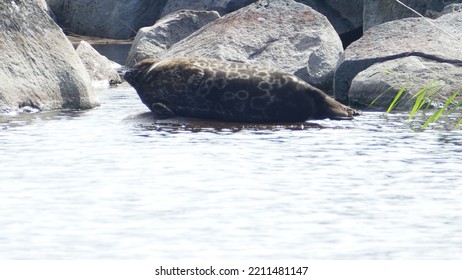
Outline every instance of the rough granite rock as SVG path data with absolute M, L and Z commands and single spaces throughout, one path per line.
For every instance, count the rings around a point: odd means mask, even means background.
M 263 67 L 277 69 L 294 74 L 313 85 L 325 91 L 331 90 L 334 70 L 339 57 L 343 50 L 340 38 L 326 17 L 307 6 L 292 0 L 262 0 L 215 20 L 176 44 L 159 57 L 166 58 L 200 56 L 261 65 Z
M 62 31 L 46 13 L 38 5 L 35 1 L 12 1 L 0 1 L 0 79 L 2 83 L 0 90 L 0 111 L 16 110 L 27 106 L 42 110 L 67 109 L 89 109 L 98 105 L 94 95 L 90 80 L 80 59 L 71 44 Z
M 444 87 L 438 92 L 442 99 L 434 101 L 437 103 L 450 95 L 454 90 L 461 88 L 462 56 L 460 49 L 462 38 L 460 31 L 462 27 L 462 13 L 451 13 L 432 21 L 434 25 L 421 18 L 409 18 L 386 23 L 369 29 L 360 40 L 355 42 L 347 48 L 335 74 L 334 87 L 336 99 L 344 103 L 369 104 L 382 93 L 389 90 L 382 98 L 380 106 L 387 106 L 400 88 L 407 84 L 409 93 L 413 93 L 433 81 Z
M 65 29 L 75 34 L 106 38 L 121 39 L 125 39 L 133 37 L 139 28 L 152 25 L 160 16 L 167 0 L 128 0 L 124 1 L 102 0 L 46 0 L 53 11 L 57 18 L 58 23 Z
M 462 12 L 462 3 L 455 3 L 453 4 L 447 5 L 438 16 L 438 17 L 444 15 L 456 12 Z
M 110 84 L 117 84 L 123 82 L 117 70 L 123 66 L 111 61 L 107 58 L 98 53 L 90 44 L 85 41 L 81 41 L 76 50 L 84 65 L 92 81 L 106 81 Z
M 353 79 L 350 91 L 350 101 L 355 104 L 360 104 L 367 107 L 373 103 L 372 107 L 384 109 L 389 107 L 398 92 L 406 85 L 406 89 L 402 101 L 398 104 L 397 109 L 410 109 L 413 105 L 415 100 L 410 98 L 429 84 L 429 94 L 433 89 L 437 90 L 433 96 L 432 106 L 439 107 L 445 102 L 445 97 L 462 88 L 462 65 L 456 65 L 448 63 L 442 63 L 420 57 L 410 56 L 387 61 L 373 65 L 360 73 Z M 438 96 L 439 92 L 443 94 L 443 97 Z
M 418 17 L 418 15 L 404 6 L 394 0 L 364 0 L 364 31 L 365 31 L 374 26 L 391 21 L 411 17 Z M 430 13 L 439 12 L 443 10 L 448 5 L 454 3 L 462 3 L 462 0 L 401 0 L 401 2 L 415 10 L 421 14 L 426 15 Z
M 52 18 L 55 20 L 56 20 L 55 16 L 52 11 L 47 2 L 45 1 L 47 0 L 35 0 L 40 7 Z
M 203 11 L 181 10 L 163 17 L 154 26 L 141 28 L 138 32 L 133 42 L 126 61 L 126 66 L 130 67 L 145 58 L 150 57 L 157 57 L 168 49 L 174 44 L 188 36 L 210 22 L 220 17 L 216 11 Z
M 168 0 L 162 12 L 162 16 L 184 9 L 193 10 L 203 10 L 216 11 L 222 15 L 232 12 L 248 5 L 258 0 Z

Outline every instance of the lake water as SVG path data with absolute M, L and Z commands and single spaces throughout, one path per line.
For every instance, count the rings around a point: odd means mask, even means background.
M 460 169 L 462 160 L 462 130 L 414 132 L 405 115 L 368 112 L 352 121 L 312 121 L 305 123 L 278 125 L 248 125 L 190 120 L 154 120 L 131 87 L 123 86 L 98 91 L 102 106 L 93 110 L 7 115 L 0 115 L 0 259 L 325 259 L 462 259 L 462 181 Z M 124 63 L 128 45 L 114 46 L 98 46 L 99 50 L 117 62 Z
M 462 259 L 462 180 L 460 173 L 462 158 L 462 134 L 460 130 L 445 132 L 431 131 L 413 132 L 401 114 L 366 113 L 352 121 L 317 121 L 303 124 L 283 125 L 246 125 L 180 120 L 154 120 L 131 88 L 124 86 L 99 91 L 102 107 L 87 111 L 22 114 L 0 117 L 0 259 L 179 259 L 183 258 L 228 259 Z

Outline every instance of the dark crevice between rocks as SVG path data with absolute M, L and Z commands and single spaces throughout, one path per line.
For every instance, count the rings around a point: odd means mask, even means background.
M 343 45 L 343 48 L 346 49 L 350 44 L 359 39 L 363 36 L 363 26 L 361 26 L 357 28 L 345 33 L 339 35 Z
M 257 2 L 257 0 L 245 0 L 241 1 L 229 2 L 226 7 L 224 11 L 224 14 L 227 14 L 235 11 L 241 8 Z

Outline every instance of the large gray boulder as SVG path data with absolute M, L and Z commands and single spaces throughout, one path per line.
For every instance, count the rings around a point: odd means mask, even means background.
M 84 65 L 90 77 L 93 82 L 105 82 L 102 84 L 106 85 L 118 84 L 122 83 L 122 79 L 117 71 L 123 67 L 115 62 L 110 61 L 107 57 L 103 56 L 96 51 L 89 43 L 85 41 L 81 41 L 76 50 Z M 93 83 L 93 85 L 98 85 L 98 83 Z
M 462 88 L 462 82 L 460 82 L 460 74 L 462 70 L 462 65 L 447 63 L 441 63 L 415 56 L 410 56 L 391 60 L 375 64 L 361 72 L 353 79 L 349 93 L 350 97 L 350 101 L 358 106 L 369 106 L 380 109 L 384 109 L 388 108 L 399 91 L 404 87 L 406 87 L 402 98 L 395 108 L 400 109 L 408 109 L 412 107 L 415 101 L 414 95 L 425 88 L 428 94 L 434 91 L 432 95 L 430 105 L 436 107 L 440 107 L 452 93 Z
M 287 72 L 292 73 L 315 86 L 327 91 L 331 90 L 334 70 L 339 57 L 343 50 L 340 38 L 326 17 L 307 6 L 292 0 L 262 0 L 220 18 L 210 23 L 188 37 L 174 45 L 159 57 L 166 58 L 200 56 L 254 64 Z
M 420 89 L 431 83 L 438 88 L 438 92 L 434 96 L 434 105 L 441 103 L 456 90 L 462 87 L 460 76 L 462 72 L 462 53 L 460 49 L 462 38 L 460 31 L 462 27 L 462 13 L 451 13 L 434 20 L 431 25 L 427 20 L 419 18 L 409 18 L 386 23 L 374 27 L 368 30 L 361 39 L 351 45 L 347 48 L 335 74 L 335 98 L 345 103 L 367 105 L 377 99 L 376 106 L 385 107 L 389 105 L 400 88 L 407 86 L 404 98 L 409 99 L 409 94 L 414 94 Z M 403 107 L 410 107 L 413 103 L 409 103 Z
M 184 9 L 193 10 L 203 10 L 216 11 L 222 15 L 229 13 L 246 6 L 257 1 L 258 0 L 168 0 L 163 10 L 162 15 L 163 16 L 167 15 L 174 12 Z
M 364 0 L 364 31 L 365 31 L 374 26 L 391 21 L 411 17 L 419 17 L 416 13 L 394 0 Z M 401 0 L 401 2 L 423 15 L 431 14 L 442 11 L 446 6 L 452 3 L 462 3 L 462 0 Z
M 38 5 L 35 1 L 0 1 L 0 79 L 1 83 L 0 92 L 0 110 L 13 110 L 23 107 L 28 106 L 42 110 L 65 109 L 88 109 L 98 105 L 91 86 L 91 82 L 80 59 L 71 44 L 62 31 L 46 13 Z
M 154 1 L 148 0 L 127 0 L 123 1 L 119 0 L 46 0 L 56 16 L 58 23 L 65 29 L 75 34 L 106 38 L 125 39 L 133 37 L 139 28 L 152 25 L 160 16 L 167 0 L 158 0 Z
M 56 19 L 51 9 L 46 1 L 47 0 L 35 0 L 39 6 L 41 8 L 51 17 L 55 20 L 56 20 Z
M 137 62 L 148 57 L 158 57 L 174 44 L 188 36 L 210 22 L 220 17 L 216 11 L 203 11 L 181 10 L 170 14 L 157 21 L 155 25 L 148 27 L 141 28 L 138 32 L 133 42 L 126 61 L 126 66 L 131 67 Z
M 363 24 L 363 10 L 364 0 L 351 0 L 347 1 L 331 0 L 296 0 L 296 1 L 310 6 L 327 17 L 334 27 L 339 34 L 344 34 L 350 32 L 359 28 L 362 28 Z

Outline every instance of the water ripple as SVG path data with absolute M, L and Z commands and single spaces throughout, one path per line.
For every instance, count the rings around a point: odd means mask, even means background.
M 462 195 L 460 171 L 462 135 L 460 131 L 429 131 L 417 133 L 410 128 L 405 115 L 368 112 L 352 121 L 312 121 L 307 123 L 258 125 L 209 122 L 188 119 L 154 120 L 131 89 L 121 87 L 100 92 L 102 107 L 91 111 L 40 113 L 0 117 L 0 259 L 131 259 L 161 258 L 284 259 L 296 258 L 319 259 L 462 259 L 462 207 L 460 201 Z

